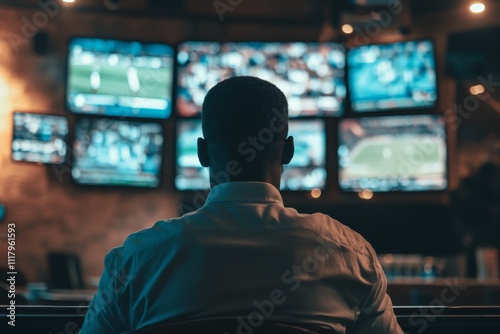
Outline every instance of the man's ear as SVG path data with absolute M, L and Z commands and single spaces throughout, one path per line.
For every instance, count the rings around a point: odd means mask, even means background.
M 210 163 L 209 159 L 208 148 L 207 142 L 202 138 L 198 138 L 197 143 L 197 149 L 198 157 L 200 162 L 203 167 L 209 167 Z
M 293 136 L 289 136 L 285 141 L 284 147 L 283 149 L 282 164 L 285 164 L 283 165 L 290 163 L 294 155 L 294 140 Z

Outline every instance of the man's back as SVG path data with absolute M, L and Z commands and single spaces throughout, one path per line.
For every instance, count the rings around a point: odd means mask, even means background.
M 213 188 L 204 206 L 195 212 L 176 219 L 157 223 L 154 227 L 139 232 L 129 237 L 123 246 L 112 250 L 105 259 L 106 266 L 97 296 L 93 300 L 82 333 L 99 333 L 120 332 L 152 326 L 164 322 L 198 318 L 235 317 L 235 333 L 238 328 L 244 333 L 261 324 L 263 319 L 273 319 L 288 322 L 302 322 L 325 325 L 342 334 L 347 328 L 356 333 L 401 333 L 394 316 L 390 299 L 386 294 L 386 281 L 372 248 L 362 237 L 338 222 L 323 214 L 305 215 L 284 206 L 279 192 L 272 184 L 257 182 L 229 182 Z

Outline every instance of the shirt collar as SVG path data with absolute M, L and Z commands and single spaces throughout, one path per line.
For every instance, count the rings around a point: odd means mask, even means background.
M 275 202 L 283 204 L 283 200 L 279 190 L 270 183 L 260 182 L 227 182 L 214 186 L 209 192 L 206 203 L 221 202 Z

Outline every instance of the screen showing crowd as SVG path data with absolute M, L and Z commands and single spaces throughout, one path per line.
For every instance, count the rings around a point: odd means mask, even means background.
M 345 50 L 341 44 L 331 43 L 277 43 L 249 42 L 229 43 L 201 42 L 187 42 L 179 45 L 177 59 L 178 72 L 177 97 L 177 110 L 179 115 L 183 117 L 197 116 L 201 111 L 203 100 L 207 93 L 214 85 L 223 80 L 235 76 L 255 76 L 271 82 L 283 91 L 287 98 L 291 117 L 302 116 L 341 116 L 344 110 L 346 94 L 345 73 Z
M 110 185 L 144 187 L 159 187 L 162 161 L 162 149 L 164 140 L 161 126 L 156 123 L 142 123 L 119 120 L 84 118 L 76 124 L 73 158 L 72 178 L 79 184 L 100 185 Z
M 65 117 L 26 113 L 15 112 L 14 115 L 12 149 L 12 156 L 14 161 L 23 161 L 41 163 L 60 164 L 64 163 L 67 151 L 68 120 Z
M 170 46 L 162 44 L 152 44 L 88 38 L 75 38 L 70 40 L 68 62 L 67 97 L 68 108 L 74 113 L 97 114 L 111 116 L 136 117 L 164 119 L 170 117 L 172 106 L 172 93 L 174 58 L 174 51 Z
M 349 80 L 350 96 L 352 109 L 356 112 L 384 111 L 382 110 L 433 107 L 437 99 L 437 89 L 434 47 L 432 41 L 428 40 L 412 41 L 381 45 L 367 45 L 351 49 L 348 53 Z
M 447 186 L 447 159 L 445 121 L 440 115 L 416 115 L 414 116 L 399 116 L 369 117 L 342 120 L 339 126 L 339 143 L 338 152 L 339 174 L 339 184 L 341 189 L 349 191 L 358 191 L 366 189 L 379 192 L 390 191 L 419 191 L 444 190 Z
M 291 120 L 289 126 L 289 136 L 294 136 L 295 148 L 295 154 L 289 165 L 284 166 L 281 181 L 281 189 L 291 191 L 310 190 L 316 188 L 324 189 L 326 185 L 326 168 L 325 125 L 322 120 Z M 175 185 L 178 190 L 206 190 L 210 188 L 209 175 L 209 169 L 201 166 L 197 154 L 197 138 L 202 137 L 201 121 L 197 119 L 179 121 L 177 133 L 177 174 L 175 180 Z

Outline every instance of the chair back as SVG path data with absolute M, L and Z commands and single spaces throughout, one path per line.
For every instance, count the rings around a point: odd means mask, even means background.
M 258 326 L 252 326 L 247 320 L 237 319 L 211 319 L 164 324 L 127 333 L 130 334 L 184 334 L 234 334 L 238 333 L 247 334 L 336 334 L 332 330 L 319 325 L 303 324 L 297 324 L 285 323 L 274 321 L 265 320 L 259 321 Z

